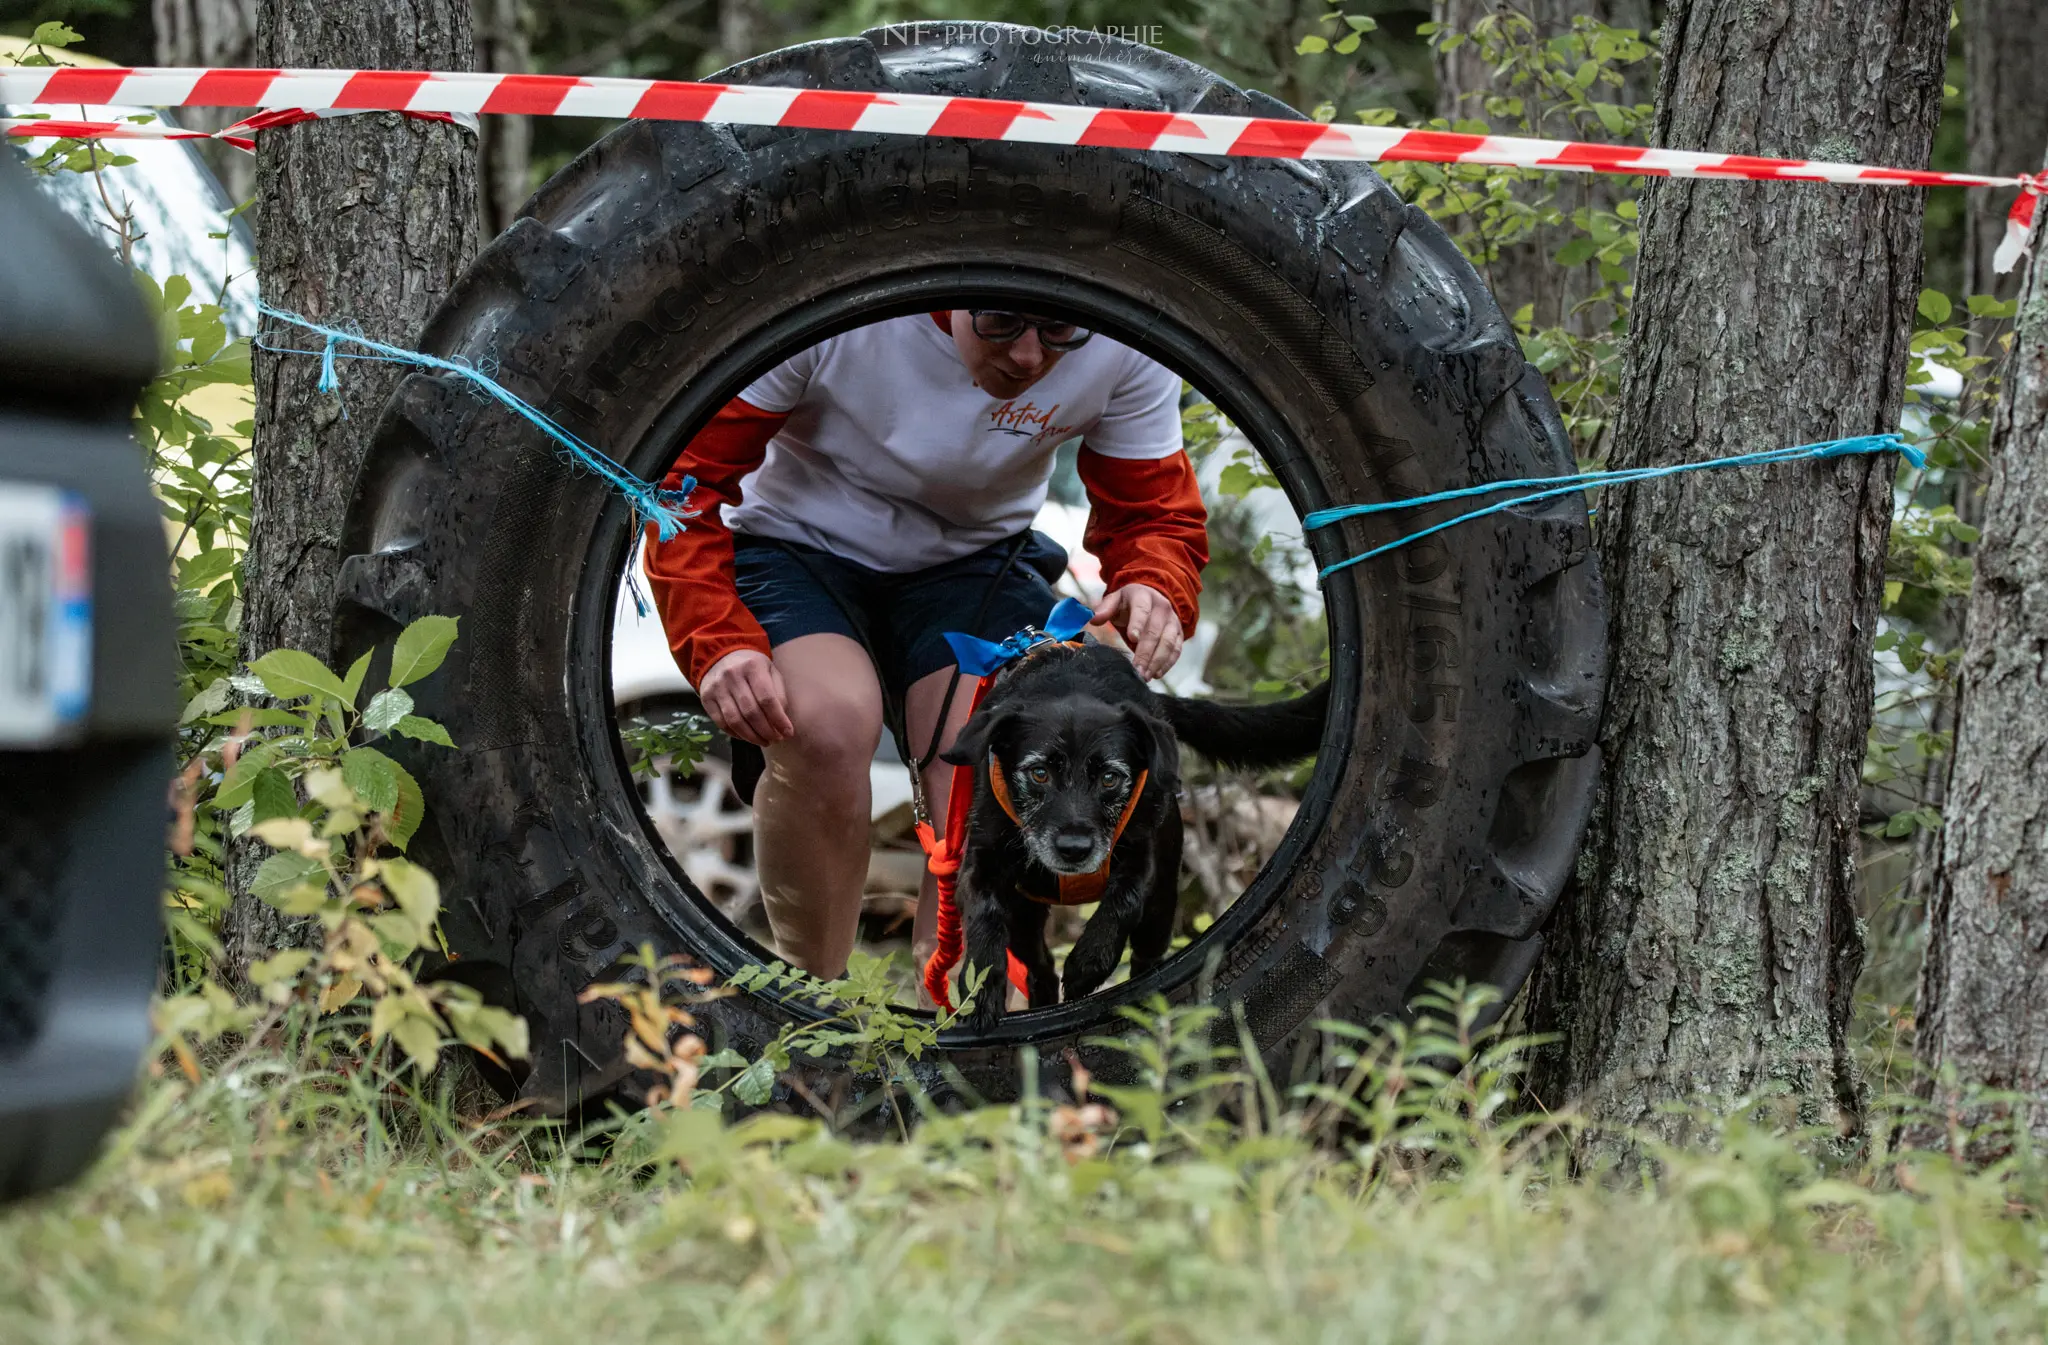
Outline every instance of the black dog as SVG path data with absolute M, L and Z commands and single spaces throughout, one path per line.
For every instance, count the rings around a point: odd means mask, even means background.
M 1043 646 L 1003 675 L 943 759 L 975 771 L 975 790 L 959 887 L 967 964 L 991 969 L 969 1021 L 989 1027 L 1005 1012 L 1002 971 L 1007 947 L 1027 969 L 1030 1007 L 1056 1004 L 1062 986 L 1044 937 L 1049 906 L 1101 902 L 1065 961 L 1064 991 L 1069 1001 L 1091 992 L 1108 980 L 1129 942 L 1134 978 L 1158 964 L 1168 950 L 1177 900 L 1182 827 L 1177 796 L 1179 742 L 1225 765 L 1253 768 L 1286 764 L 1314 753 L 1322 732 L 1328 684 L 1290 701 L 1244 708 L 1160 695 L 1147 687 L 1127 657 L 1105 646 Z

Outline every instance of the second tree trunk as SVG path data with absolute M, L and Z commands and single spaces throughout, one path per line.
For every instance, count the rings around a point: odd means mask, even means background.
M 1846 1039 L 1852 992 L 1863 954 L 1856 918 L 1859 774 L 1871 712 L 1872 642 L 1884 581 L 1894 461 L 1889 455 L 1686 476 L 1609 492 L 1600 502 L 1600 545 L 1612 602 L 1612 671 L 1602 742 L 1607 772 L 1574 888 L 1554 925 L 1535 1004 L 1537 1021 L 1565 1037 L 1537 1080 L 1546 1103 L 1576 1098 L 1596 1120 L 1654 1131 L 1674 1126 L 1661 1103 L 1784 1086 L 1813 1120 L 1855 1125 L 1858 1089 Z M 1645 192 L 1642 249 L 1613 467 L 1667 464 L 1889 430 L 1897 425 L 1921 263 L 1921 194 L 1907 190 L 1664 179 Z M 1874 0 L 1852 5 L 1696 0 L 1673 7 L 1665 31 L 1657 143 L 1675 148 L 1917 166 L 1926 164 L 1939 105 L 1948 8 L 1946 0 Z

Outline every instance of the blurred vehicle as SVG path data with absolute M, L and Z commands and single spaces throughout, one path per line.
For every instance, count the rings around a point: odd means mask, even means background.
M 8 265 L 0 268 L 0 1092 L 0 1200 L 66 1182 L 89 1162 L 132 1090 L 151 1031 L 147 1012 L 163 947 L 161 902 L 167 786 L 172 778 L 176 648 L 161 517 L 128 425 L 136 395 L 155 372 L 159 346 L 153 323 L 127 273 L 36 191 L 12 154 L 0 154 L 0 218 L 8 221 Z

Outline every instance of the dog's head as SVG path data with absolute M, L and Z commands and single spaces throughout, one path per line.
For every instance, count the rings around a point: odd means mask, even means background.
M 999 702 L 985 707 L 967 722 L 944 759 L 956 765 L 1001 770 L 1029 857 L 1056 874 L 1092 874 L 1106 862 L 1127 804 L 1148 774 L 1147 789 L 1174 789 L 1177 753 L 1171 727 L 1135 705 L 1119 705 L 1085 694 L 1069 694 L 1054 699 Z

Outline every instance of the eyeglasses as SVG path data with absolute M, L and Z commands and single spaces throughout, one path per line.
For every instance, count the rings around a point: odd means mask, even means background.
M 997 344 L 1008 344 L 1022 337 L 1027 329 L 1036 330 L 1041 344 L 1048 350 L 1063 352 L 1072 350 L 1086 343 L 1093 333 L 1065 320 L 1031 318 L 1009 310 L 971 310 L 972 328 L 978 338 Z

